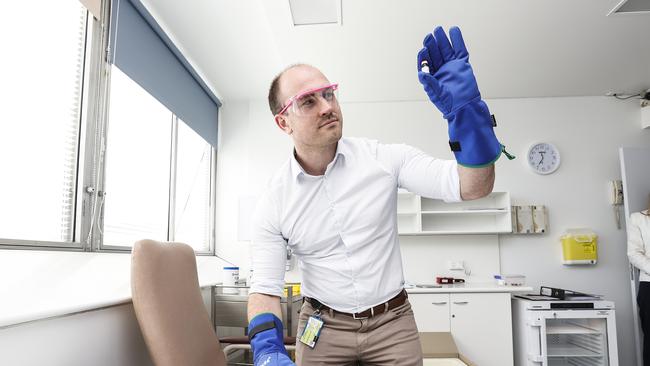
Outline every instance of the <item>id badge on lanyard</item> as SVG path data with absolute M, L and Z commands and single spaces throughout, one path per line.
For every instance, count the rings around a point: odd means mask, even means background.
M 324 322 L 320 316 L 320 312 L 317 310 L 314 314 L 310 316 L 304 329 L 302 333 L 299 338 L 299 341 L 304 344 L 313 349 L 319 337 L 321 331 L 324 325 Z

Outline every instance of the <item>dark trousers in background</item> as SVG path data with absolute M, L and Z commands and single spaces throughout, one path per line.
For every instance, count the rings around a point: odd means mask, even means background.
M 644 366 L 650 366 L 650 282 L 643 281 L 639 282 L 639 287 L 637 301 L 643 334 L 643 362 Z

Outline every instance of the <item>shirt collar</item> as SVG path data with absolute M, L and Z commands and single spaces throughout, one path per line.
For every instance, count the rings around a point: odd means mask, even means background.
M 295 147 L 292 151 L 290 160 L 291 168 L 291 173 L 294 181 L 297 181 L 299 176 L 304 175 L 308 175 L 297 160 L 295 154 Z M 350 155 L 350 149 L 347 142 L 345 138 L 341 138 L 337 143 L 337 147 L 334 158 L 332 162 L 336 162 L 340 154 L 344 157 Z

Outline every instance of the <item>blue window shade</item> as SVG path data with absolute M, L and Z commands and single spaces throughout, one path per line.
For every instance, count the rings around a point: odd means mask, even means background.
M 214 95 L 140 2 L 136 0 L 112 0 L 111 12 L 110 49 L 109 61 L 116 66 L 169 109 L 215 148 L 217 143 L 218 109 L 222 104 Z

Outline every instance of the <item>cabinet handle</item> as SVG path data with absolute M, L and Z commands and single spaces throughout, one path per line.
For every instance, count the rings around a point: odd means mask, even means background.
M 443 305 L 448 303 L 446 301 L 442 301 L 440 302 L 432 302 L 433 305 Z
M 455 301 L 452 303 L 459 305 L 463 305 L 468 304 L 468 301 Z

